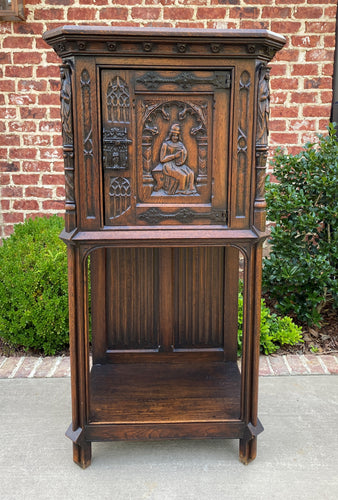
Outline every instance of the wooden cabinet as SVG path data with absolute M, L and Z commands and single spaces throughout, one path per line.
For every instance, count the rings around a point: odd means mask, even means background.
M 66 219 L 62 237 L 68 247 L 70 327 L 73 419 L 67 434 L 74 442 L 74 460 L 84 468 L 91 462 L 91 441 L 143 439 L 202 438 L 239 438 L 241 459 L 246 464 L 256 456 L 256 436 L 263 430 L 257 416 L 261 264 L 262 244 L 266 236 L 264 190 L 265 166 L 268 148 L 269 80 L 268 62 L 284 43 L 284 38 L 268 31 L 131 29 L 68 26 L 48 32 L 43 37 L 62 58 L 61 75 L 61 108 L 66 189 Z M 241 371 L 237 365 L 238 294 L 239 278 L 243 283 L 243 354 Z M 91 333 L 92 366 L 89 355 Z

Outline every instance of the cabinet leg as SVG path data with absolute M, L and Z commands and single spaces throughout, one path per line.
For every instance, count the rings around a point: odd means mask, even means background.
M 248 464 L 256 458 L 257 448 L 257 437 L 254 437 L 248 440 L 246 439 L 240 439 L 239 450 L 239 458 L 242 463 L 246 465 Z
M 76 444 L 73 444 L 73 458 L 74 462 L 84 469 L 88 467 L 91 463 L 91 442 L 84 442 L 80 445 Z

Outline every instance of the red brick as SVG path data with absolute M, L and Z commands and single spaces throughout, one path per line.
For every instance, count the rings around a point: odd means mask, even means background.
M 20 140 L 19 136 L 15 135 L 0 134 L 0 146 L 19 146 L 20 144 Z
M 39 105 L 60 106 L 60 98 L 58 94 L 40 94 L 38 100 Z
M 41 146 L 50 146 L 51 142 L 51 136 L 45 136 L 34 134 L 32 135 L 27 135 L 23 136 L 23 141 L 24 145 Z
M 3 233 L 4 237 L 8 237 L 9 236 L 13 233 L 14 229 L 14 226 L 13 225 L 9 225 L 7 224 L 3 229 Z
M 10 52 L 1 52 L 0 55 L 0 63 L 4 65 L 5 64 L 11 64 L 12 62 L 12 53 Z
M 323 16 L 323 8 L 321 7 L 315 7 L 299 6 L 301 7 L 296 7 L 296 8 L 293 15 L 297 19 L 307 19 L 305 20 L 313 19 L 317 19 Z
M 34 376 L 36 378 L 43 378 L 48 376 L 53 369 L 55 365 L 56 361 L 56 358 L 52 357 L 41 358 L 41 362 L 37 367 Z
M 304 106 L 303 111 L 303 115 L 305 116 L 314 117 L 318 117 L 329 116 L 330 114 L 331 106 L 327 104 L 325 104 L 320 105 L 315 105 L 309 106 L 311 105 Z
M 22 213 L 14 212 L 8 212 L 10 213 L 5 212 L 2 216 L 4 224 L 5 223 L 14 223 L 12 224 L 20 223 L 24 221 L 24 217 Z
M 259 16 L 259 9 L 256 7 L 234 7 L 229 10 L 229 18 L 250 18 L 257 19 Z
M 23 173 L 21 174 L 12 174 L 12 178 L 15 185 L 35 185 L 38 183 L 40 175 L 39 174 Z
M 44 187 L 36 186 L 27 186 L 25 190 L 25 196 L 27 197 L 46 198 L 51 198 L 52 194 L 52 190 L 48 188 Z
M 274 104 L 283 104 L 286 102 L 288 95 L 288 93 L 284 91 L 285 92 L 280 92 L 274 91 L 271 95 L 271 103 Z
M 60 60 L 58 55 L 53 51 L 49 51 L 48 53 L 47 51 L 47 55 L 46 59 L 47 63 L 55 65 L 60 63 L 59 62 Z
M 14 376 L 14 378 L 27 378 L 32 372 L 35 366 L 39 360 L 39 358 L 35 357 L 25 357 L 21 365 L 16 372 Z
M 286 355 L 286 361 L 289 366 L 290 366 L 291 372 L 294 375 L 300 375 L 307 374 L 308 372 L 306 368 L 302 362 L 300 356 L 296 355 Z
M 68 9 L 67 18 L 67 20 L 86 20 L 84 21 L 91 20 L 95 20 L 96 14 L 96 10 L 97 9 L 72 7 Z
M 62 149 L 60 148 L 42 148 L 44 149 L 40 149 L 40 157 L 42 160 L 46 159 L 52 161 L 54 161 L 58 159 L 62 159 L 63 157 Z
M 0 185 L 5 186 L 5 185 L 9 185 L 10 183 L 10 176 L 9 174 L 1 173 L 0 176 Z
M 111 20 L 112 19 L 116 19 L 127 20 L 128 16 L 128 10 L 127 8 L 117 7 L 111 7 L 107 8 L 104 8 L 101 10 L 99 12 L 100 19 L 107 19 Z
M 32 37 L 22 36 L 8 36 L 4 38 L 3 43 L 3 48 L 20 49 L 32 49 L 33 45 L 33 39 Z
M 12 148 L 9 153 L 11 158 L 14 159 L 32 159 L 36 158 L 37 154 L 37 150 L 32 148 L 23 148 L 15 149 L 17 148 Z
M 35 200 L 20 199 L 13 202 L 13 209 L 16 210 L 37 210 L 39 209 L 39 205 L 37 201 Z
M 262 12 L 262 18 L 269 18 L 273 19 L 288 18 L 288 20 L 291 16 L 291 8 L 289 7 L 263 7 Z M 285 33 L 285 31 L 282 32 Z
M 320 39 L 320 37 L 315 35 L 304 35 L 302 36 L 298 35 L 296 36 L 292 36 L 291 38 L 291 42 L 293 46 L 298 47 L 317 47 L 319 43 Z
M 324 13 L 324 15 L 328 17 L 329 18 L 334 19 L 336 15 L 337 8 L 336 6 L 333 6 L 325 8 Z
M 35 34 L 40 35 L 45 31 L 43 22 L 38 23 L 36 22 L 29 22 L 25 21 L 24 23 L 13 23 L 13 32 L 16 34 Z
M 332 50 L 324 49 L 316 49 L 310 50 L 306 52 L 306 61 L 321 61 L 319 62 L 328 61 L 333 61 L 334 55 L 334 51 L 332 47 Z
M 273 373 L 271 369 L 268 361 L 268 357 L 266 356 L 261 355 L 259 359 L 259 374 L 260 376 L 273 375 Z
M 137 19 L 148 20 L 152 19 L 154 20 L 159 18 L 161 12 L 161 8 L 151 7 L 148 8 L 144 7 L 133 7 L 131 13 L 133 19 Z
M 13 60 L 14 64 L 40 64 L 42 59 L 42 54 L 40 53 L 29 51 L 30 52 L 26 52 L 14 53 L 13 56 Z
M 303 64 L 294 64 L 292 68 L 292 75 L 297 76 L 314 76 L 312 75 L 318 76 L 318 71 L 319 69 L 317 64 L 307 64 L 301 63 Z
M 22 171 L 25 172 L 46 172 L 50 171 L 51 167 L 51 162 L 43 161 L 39 160 L 41 161 L 23 161 L 22 164 Z
M 11 375 L 17 364 L 20 358 L 14 357 L 10 357 L 5 360 L 5 362 L 1 365 L 0 370 L 0 378 L 7 378 Z
M 16 163 L 12 162 L 8 162 L 5 160 L 0 162 L 0 172 L 18 172 L 20 169 L 20 163 L 18 162 Z
M 45 118 L 45 117 L 47 113 L 47 109 L 45 108 L 39 108 L 35 107 L 33 108 L 24 107 L 20 108 L 20 115 L 22 119 L 35 119 L 39 120 Z
M 309 369 L 311 374 L 324 374 L 325 372 L 319 361 L 317 356 L 308 354 L 309 355 L 304 355 L 304 359 L 308 368 Z
M 15 92 L 15 83 L 14 81 L 4 80 L 2 81 L 0 81 L 0 92 Z
M 284 120 L 270 120 L 269 125 L 270 132 L 275 131 L 275 132 L 278 131 L 282 132 L 286 130 L 286 120 L 282 119 Z
M 224 19 L 226 16 L 227 11 L 225 7 L 198 7 L 197 12 L 197 19 Z M 186 17 L 188 19 L 192 17 L 193 13 L 189 16 L 188 14 Z M 172 18 L 176 19 L 176 16 Z
M 36 125 L 37 124 L 32 121 L 17 121 L 13 122 L 8 122 L 9 131 L 18 132 L 35 132 L 36 130 Z
M 283 357 L 281 356 L 270 356 L 269 358 L 270 364 L 274 374 L 277 375 L 289 375 L 289 371 Z
M 62 358 L 58 365 L 57 366 L 53 376 L 57 378 L 65 377 L 69 377 L 70 375 L 70 358 L 68 357 L 62 357 Z
M 263 29 L 267 29 L 268 27 L 266 22 L 261 22 L 254 20 L 240 19 L 239 21 L 239 25 L 237 26 L 230 26 L 231 23 L 228 23 L 228 29 L 238 29 L 236 28 L 245 29 L 256 29 L 258 28 Z
M 45 210 L 62 210 L 64 207 L 64 200 L 47 200 L 42 202 L 42 209 Z
M 23 192 L 22 187 L 14 186 L 7 186 L 1 188 L 1 197 L 4 198 L 11 198 L 15 197 L 17 198 L 22 197 Z
M 53 161 L 53 172 L 63 172 L 64 170 L 64 161 L 62 160 L 60 161 Z
M 48 5 L 57 5 L 66 6 L 73 5 L 75 1 L 76 0 L 45 0 L 45 4 Z M 95 4 L 100 5 L 99 1 L 97 0 L 95 2 Z M 81 0 L 81 4 L 86 3 L 84 0 Z M 94 3 L 92 1 L 92 0 L 87 2 L 90 4 Z M 105 1 L 107 0 L 102 0 Z
M 203 22 L 199 23 L 198 23 L 195 21 L 190 21 L 192 22 L 186 21 L 179 21 L 174 25 L 178 28 L 199 28 L 204 29 L 204 27 L 205 27 Z
M 46 67 L 38 66 L 36 69 L 36 74 L 37 74 L 39 78 L 56 78 L 60 76 L 60 71 L 58 66 L 49 65 Z M 61 62 L 61 60 L 58 61 Z
M 331 89 L 332 87 L 332 78 L 327 78 L 320 77 L 322 78 L 309 79 L 305 79 L 304 82 L 304 89 Z
M 307 33 L 334 33 L 335 28 L 335 24 L 332 20 L 332 22 L 326 21 L 307 21 L 309 22 L 305 22 L 306 30 Z
M 51 8 L 49 9 L 38 8 L 34 9 L 34 20 L 39 20 L 43 21 L 50 20 L 61 20 L 65 19 L 65 9 L 63 8 Z M 81 8 L 77 10 L 81 11 Z M 72 19 L 69 16 L 68 19 Z M 81 18 L 79 17 L 76 19 L 80 19 Z M 79 11 L 79 16 L 80 16 L 80 12 Z
M 278 52 L 275 57 L 275 61 L 281 61 L 286 62 L 284 61 L 297 62 L 298 60 L 300 51 L 298 50 L 300 49 L 291 49 L 285 48 Z
M 64 175 L 58 174 L 44 174 L 42 178 L 42 184 L 45 185 L 53 185 L 51 186 L 58 185 L 63 185 L 64 183 Z
M 289 130 L 300 131 L 316 131 L 317 129 L 317 125 L 316 120 L 303 119 L 301 120 L 289 120 L 288 122 Z
M 275 78 L 271 79 L 271 88 L 274 89 L 279 90 L 283 89 L 287 90 L 294 89 L 298 89 L 298 79 L 285 77 L 286 78 Z
M 47 87 L 47 81 L 45 81 L 38 79 L 40 80 L 19 80 L 18 83 L 18 91 L 21 92 L 27 92 L 36 91 L 38 92 L 45 91 Z
M 9 103 L 10 105 L 21 106 L 28 106 L 36 103 L 36 97 L 35 95 L 27 94 L 10 94 L 9 97 Z
M 1 200 L 0 203 L 1 209 L 4 210 L 9 210 L 10 208 L 10 201 L 8 200 Z
M 286 21 L 282 21 L 272 20 L 271 23 L 271 30 L 276 32 L 278 33 L 287 34 L 291 34 L 298 33 L 303 25 L 300 22 L 296 21 L 289 21 L 291 20 Z
M 270 73 L 272 78 L 276 76 L 284 76 L 286 73 L 287 69 L 287 65 L 283 63 L 278 63 L 280 62 L 271 65 L 271 73 Z
M 57 187 L 56 192 L 56 196 L 60 198 L 64 198 L 65 196 L 65 188 L 63 187 Z
M 307 103 L 313 103 L 317 102 L 318 94 L 317 92 L 292 92 L 290 101 L 293 103 L 300 103 L 298 104 Z
M 299 112 L 299 107 L 289 106 L 288 107 L 279 105 L 271 108 L 271 118 L 298 118 Z
M 338 374 L 338 358 L 333 355 L 321 355 L 320 358 L 328 370 L 331 374 Z
M 328 90 L 326 91 L 322 91 L 320 94 L 320 101 L 323 103 L 332 103 L 333 92 L 332 90 Z
M 39 123 L 39 130 L 42 132 L 57 132 L 57 133 L 61 132 L 61 128 L 60 111 L 61 110 L 57 109 L 58 115 L 58 121 L 44 121 Z
M 28 78 L 32 77 L 33 71 L 33 67 L 31 66 L 6 66 L 5 71 L 5 73 L 6 77 L 13 78 Z

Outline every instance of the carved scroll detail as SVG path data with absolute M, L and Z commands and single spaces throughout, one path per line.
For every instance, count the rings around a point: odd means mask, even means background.
M 131 202 L 131 190 L 130 181 L 126 178 L 119 177 L 111 178 L 109 190 L 109 194 L 111 198 L 111 203 L 110 220 L 118 217 L 124 213 L 130 208 Z
M 175 212 L 171 213 L 164 212 L 158 208 L 152 207 L 140 215 L 139 218 L 149 224 L 153 225 L 161 223 L 162 221 L 174 219 L 181 223 L 186 224 L 190 224 L 196 219 L 210 219 L 210 221 L 216 224 L 227 224 L 227 215 L 226 211 L 222 210 L 213 209 L 209 212 L 201 213 L 203 212 L 195 212 L 188 208 L 181 208 Z
M 70 231 L 75 228 L 75 209 L 76 211 L 74 188 L 74 144 L 73 131 L 72 108 L 71 74 L 71 69 L 69 65 L 65 64 L 60 66 L 61 80 L 61 93 L 60 91 L 61 109 L 62 135 L 63 139 L 63 151 L 65 175 L 65 207 L 67 216 L 66 219 L 66 230 Z
M 195 84 L 210 85 L 217 89 L 221 89 L 230 88 L 231 82 L 231 72 L 227 71 L 219 73 L 215 72 L 213 76 L 204 78 L 198 77 L 192 72 L 184 71 L 173 77 L 164 77 L 153 71 L 145 73 L 142 77 L 137 78 L 136 82 L 141 84 L 151 90 L 155 90 L 160 86 L 166 84 L 175 84 L 186 90 L 191 89 Z
M 249 73 L 246 70 L 241 73 L 239 84 L 240 89 L 239 92 L 239 118 L 237 144 L 237 192 L 236 215 L 241 217 L 245 215 L 245 202 L 244 193 L 247 180 L 248 160 L 248 153 L 247 148 L 248 136 L 249 104 L 249 93 L 251 85 L 251 78 Z
M 86 191 L 90 194 L 93 184 L 93 166 L 94 157 L 93 150 L 92 125 L 91 85 L 90 76 L 86 68 L 81 73 L 80 81 L 82 97 L 82 112 L 83 134 L 83 149 L 85 169 Z M 91 217 L 95 216 L 94 200 L 93 196 L 87 196 L 87 216 Z

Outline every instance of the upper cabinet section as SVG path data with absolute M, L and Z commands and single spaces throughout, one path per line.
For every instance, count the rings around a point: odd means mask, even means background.
M 45 33 L 44 38 L 64 60 L 61 69 L 61 112 L 63 128 L 66 188 L 66 229 L 96 230 L 138 226 L 142 228 L 158 226 L 169 229 L 175 226 L 215 227 L 264 230 L 265 220 L 264 181 L 268 142 L 269 88 L 269 70 L 267 63 L 285 42 L 284 38 L 269 31 L 128 29 L 68 26 Z

